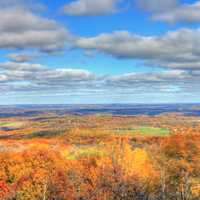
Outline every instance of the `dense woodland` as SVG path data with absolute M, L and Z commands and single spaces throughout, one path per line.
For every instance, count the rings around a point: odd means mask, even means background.
M 196 117 L 189 117 L 178 115 L 169 115 L 154 117 L 141 116 L 135 117 L 116 117 L 107 115 L 81 116 L 60 116 L 48 114 L 33 117 L 21 118 L 2 118 L 0 121 L 0 199 L 5 200 L 200 200 L 200 118 Z

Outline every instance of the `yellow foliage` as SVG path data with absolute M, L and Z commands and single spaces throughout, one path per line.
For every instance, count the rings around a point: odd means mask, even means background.
M 193 197 L 198 198 L 200 197 L 200 180 L 194 180 L 193 178 L 192 183 L 193 186 L 191 188 L 191 192 L 193 196 Z

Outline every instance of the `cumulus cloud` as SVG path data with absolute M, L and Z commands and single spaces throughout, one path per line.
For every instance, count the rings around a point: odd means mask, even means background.
M 47 67 L 40 64 L 27 63 L 5 62 L 0 64 L 0 82 L 9 85 L 13 83 L 15 87 L 20 88 L 28 87 L 30 89 L 26 92 L 33 91 L 37 88 L 37 90 L 54 90 L 55 93 L 55 88 L 62 89 L 62 90 L 72 88 L 83 86 L 81 87 L 84 88 L 84 85 L 90 84 L 97 78 L 94 74 L 86 70 L 78 69 L 71 69 L 59 68 L 51 69 Z
M 0 5 L 1 9 L 16 8 L 20 8 L 27 9 L 38 12 L 44 11 L 48 8 L 39 0 L 1 0 L 0 3 Z
M 186 71 L 178 70 L 169 70 L 171 71 L 167 71 L 155 73 L 131 73 L 108 77 L 107 82 L 108 85 L 113 86 L 117 88 L 121 88 L 138 89 L 145 89 L 146 93 L 148 90 L 148 88 L 154 90 L 155 93 L 155 88 L 157 89 L 161 87 L 173 86 L 177 86 L 177 84 L 178 84 L 182 85 L 184 80 L 192 80 L 192 76 Z M 151 88 L 148 87 L 151 85 Z
M 116 76 L 109 77 L 107 81 L 107 87 L 110 87 L 112 89 L 112 93 L 121 95 L 125 94 L 126 99 L 131 96 L 134 98 L 134 96 L 137 97 L 140 95 L 151 100 L 154 96 L 158 96 L 156 102 L 162 100 L 162 95 L 166 95 L 168 99 L 170 95 L 174 95 L 177 97 L 183 95 L 187 96 L 195 95 L 199 96 L 199 89 L 200 85 L 199 80 L 200 76 L 196 74 L 196 76 L 189 71 L 177 70 L 172 70 L 168 71 L 153 73 L 136 73 L 124 74 Z M 175 96 L 170 96 L 173 98 Z
M 25 63 L 9 62 L 3 62 L 5 63 L 0 63 L 0 70 L 7 70 L 12 72 L 15 71 L 28 71 L 33 72 L 34 70 L 36 73 L 39 69 L 39 71 L 44 70 L 44 67 L 40 64 L 35 64 Z
M 87 38 L 80 38 L 76 40 L 75 45 L 76 47 L 81 48 L 88 50 L 95 50 L 107 54 L 111 55 L 117 58 L 124 59 L 139 59 L 145 62 L 151 62 L 152 66 L 172 68 L 183 69 L 200 69 L 199 63 L 200 47 L 199 49 L 200 41 L 200 29 L 193 30 L 189 29 L 183 29 L 173 32 L 169 32 L 162 36 L 142 36 L 130 33 L 126 31 L 116 32 L 108 34 L 102 34 L 95 37 Z
M 173 9 L 179 5 L 180 1 L 178 0 L 138 0 L 137 3 L 141 9 L 151 12 L 159 12 L 168 10 Z
M 24 7 L 28 5 L 30 2 L 31 4 L 31 0 L 1 0 L 0 2 L 0 6 L 5 8 L 6 7 Z
M 51 20 L 35 15 L 29 11 L 21 8 L 15 8 L 11 9 L 1 9 L 0 12 L 1 17 L 0 24 L 0 49 L 25 49 L 29 48 L 29 49 L 33 48 L 38 49 L 42 51 L 47 51 L 47 52 L 59 50 L 63 48 L 68 40 L 71 38 L 70 33 L 64 28 L 60 25 L 55 22 L 56 21 Z
M 32 54 L 28 54 L 24 53 L 25 54 L 20 53 L 22 54 L 18 53 L 11 53 L 13 54 L 8 54 L 7 57 L 8 59 L 14 62 L 24 62 L 33 61 L 37 56 Z
M 170 10 L 164 10 L 166 11 L 162 13 L 158 13 L 154 15 L 153 15 L 152 19 L 157 21 L 161 21 L 169 23 L 185 22 L 186 23 L 199 23 L 200 21 L 200 1 L 198 1 L 192 4 L 184 4 L 174 8 Z
M 117 11 L 118 9 L 117 7 L 118 3 L 122 0 L 75 0 L 70 3 L 66 4 L 62 9 L 62 13 L 67 15 L 80 16 L 91 16 L 102 15 L 112 13 Z
M 152 16 L 152 20 L 165 22 L 167 23 L 174 24 L 179 22 L 188 23 L 199 23 L 200 21 L 200 11 L 199 13 L 200 7 L 200 1 L 198 0 L 196 2 L 192 3 L 183 3 L 182 4 L 180 0 L 138 0 L 137 3 L 141 9 L 145 11 L 150 12 Z

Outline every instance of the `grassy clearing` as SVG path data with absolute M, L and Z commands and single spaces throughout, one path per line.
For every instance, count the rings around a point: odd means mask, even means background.
M 21 122 L 0 122 L 0 127 L 4 127 L 13 128 L 18 128 L 22 126 L 24 124 Z
M 138 128 L 130 129 L 116 130 L 114 131 L 116 134 L 129 135 L 129 134 L 134 135 L 151 136 L 168 136 L 170 133 L 171 132 L 167 129 L 162 128 L 146 127 L 140 127 Z
M 88 157 L 102 157 L 106 155 L 106 153 L 101 149 L 97 147 L 89 147 L 85 148 L 75 148 L 72 150 L 64 152 L 64 157 L 69 160 L 77 160 L 81 158 Z

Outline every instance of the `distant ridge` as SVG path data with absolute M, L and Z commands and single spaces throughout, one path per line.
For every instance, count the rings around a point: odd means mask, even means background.
M 86 115 L 105 114 L 109 114 L 117 116 L 129 116 L 144 115 L 153 116 L 178 113 L 177 114 L 192 116 L 200 116 L 200 104 L 76 104 L 78 105 L 72 104 L 61 104 L 51 105 L 53 104 L 45 105 L 36 105 L 32 104 L 30 105 L 20 105 L 4 106 L 0 106 L 0 117 L 13 117 L 22 116 L 20 117 L 39 115 L 37 114 L 54 113 L 60 115 L 65 115 L 69 114 L 74 115 Z

